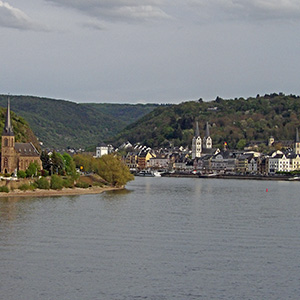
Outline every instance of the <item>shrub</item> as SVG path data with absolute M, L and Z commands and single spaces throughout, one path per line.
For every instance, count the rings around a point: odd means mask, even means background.
M 66 188 L 73 188 L 74 186 L 74 180 L 70 177 L 66 177 L 68 178 L 64 178 L 63 181 L 63 186 Z
M 20 186 L 19 189 L 23 191 L 30 190 L 34 190 L 35 188 L 35 186 L 34 185 L 24 184 Z
M 20 178 L 25 178 L 26 176 L 26 172 L 22 170 L 19 170 L 17 173 L 17 177 Z
M 77 182 L 75 186 L 79 188 L 89 188 L 89 184 L 85 182 Z
M 9 192 L 9 188 L 7 186 L 4 186 L 0 187 L 0 192 L 3 192 L 8 193 Z
M 42 177 L 36 181 L 37 188 L 42 189 L 49 189 L 50 187 L 50 185 L 48 181 L 45 177 Z
M 50 185 L 51 189 L 58 190 L 63 188 L 63 179 L 59 176 L 54 174 L 54 175 L 51 176 L 51 181 Z
M 43 169 L 41 172 L 41 176 L 45 177 L 49 176 L 49 171 Z

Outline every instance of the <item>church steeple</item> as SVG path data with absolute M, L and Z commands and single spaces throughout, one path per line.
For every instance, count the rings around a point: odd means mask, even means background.
M 8 97 L 7 108 L 6 117 L 4 129 L 2 135 L 9 136 L 14 136 L 14 134 L 13 129 L 11 124 L 10 109 L 10 100 Z
M 208 121 L 206 124 L 206 135 L 205 136 L 206 138 L 210 136 L 209 127 Z
M 294 150 L 297 155 L 299 155 L 300 153 L 300 144 L 299 135 L 298 128 L 296 128 L 296 134 L 294 146 Z
M 203 148 L 206 149 L 212 149 L 212 140 L 210 136 L 209 125 L 207 121 L 206 126 L 206 132 L 205 136 L 203 140 Z
M 196 121 L 195 135 L 192 140 L 192 159 L 193 159 L 201 157 L 202 149 L 202 140 L 200 136 L 199 125 L 198 121 Z

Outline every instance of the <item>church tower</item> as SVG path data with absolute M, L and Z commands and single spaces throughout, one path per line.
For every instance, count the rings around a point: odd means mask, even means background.
M 201 157 L 202 149 L 202 140 L 200 136 L 199 127 L 198 121 L 197 120 L 196 125 L 195 136 L 193 137 L 192 144 L 192 159 L 193 159 Z
M 209 127 L 208 121 L 206 124 L 206 132 L 205 136 L 203 140 L 203 148 L 206 149 L 212 149 L 212 140 L 210 136 Z
M 296 135 L 294 147 L 295 154 L 300 154 L 300 144 L 299 135 L 298 128 L 296 128 Z
M 11 123 L 10 110 L 10 99 L 8 99 L 6 117 L 5 124 L 2 135 L 1 156 L 1 172 L 5 174 L 6 173 L 12 173 L 15 171 L 16 165 L 15 158 L 16 160 L 15 149 L 15 138 L 13 130 Z

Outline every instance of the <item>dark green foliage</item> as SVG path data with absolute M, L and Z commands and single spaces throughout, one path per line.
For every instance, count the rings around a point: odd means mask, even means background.
M 112 142 L 117 146 L 128 140 L 132 143 L 139 142 L 151 147 L 159 147 L 169 145 L 177 145 L 190 146 L 192 138 L 194 134 L 196 119 L 199 123 L 201 136 L 203 137 L 205 133 L 205 126 L 207 121 L 211 125 L 210 132 L 214 146 L 221 147 L 226 141 L 230 149 L 238 147 L 242 148 L 245 144 L 253 140 L 260 141 L 267 141 L 271 135 L 277 140 L 293 140 L 295 137 L 295 129 L 300 126 L 300 97 L 292 95 L 287 96 L 281 93 L 274 94 L 245 99 L 241 98 L 232 100 L 225 100 L 219 97 L 214 101 L 206 102 L 192 101 L 186 102 L 176 105 L 160 106 L 136 122 L 126 127 Z
M 73 188 L 74 186 L 74 179 L 71 177 L 65 177 L 67 178 L 63 178 L 63 187 L 68 188 Z
M 20 178 L 26 178 L 26 172 L 22 170 L 18 170 L 20 171 L 17 171 L 17 177 Z
M 0 187 L 0 192 L 3 192 L 8 193 L 9 192 L 9 188 L 7 186 L 4 186 Z
M 29 184 L 24 184 L 20 186 L 19 189 L 23 191 L 30 190 L 34 190 L 36 188 L 35 185 Z
M 50 188 L 55 190 L 59 190 L 63 188 L 63 181 L 62 177 L 55 174 L 51 176 Z
M 40 158 L 42 162 L 42 164 L 43 170 L 49 171 L 47 172 L 50 173 L 51 169 L 51 161 L 49 156 L 47 152 L 46 151 L 42 151 L 41 154 Z
M 46 179 L 48 178 L 42 177 L 35 182 L 37 187 L 37 188 L 42 189 L 49 189 L 50 187 L 49 181 Z
M 10 96 L 12 111 L 25 118 L 38 138 L 43 142 L 45 147 L 51 148 L 84 147 L 91 145 L 95 145 L 119 133 L 122 128 L 135 121 L 155 108 L 156 104 L 139 105 L 119 104 L 88 104 L 84 103 L 80 104 L 68 101 L 58 100 L 28 96 Z M 7 99 L 7 95 L 0 95 L 0 106 L 6 107 Z M 14 128 L 18 129 L 13 122 Z M 4 125 L 4 121 L 2 121 L 2 126 Z
M 75 186 L 79 188 L 89 188 L 89 184 L 85 182 L 77 182 Z

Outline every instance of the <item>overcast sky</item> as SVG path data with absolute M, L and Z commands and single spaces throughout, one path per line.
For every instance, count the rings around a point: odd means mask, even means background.
M 159 103 L 177 103 L 187 100 L 225 98 L 246 97 L 275 92 L 282 92 L 288 94 L 300 95 L 300 0 L 294 0 L 38 0 L 0 0 L 0 93 L 39 96 L 69 100 L 76 102 Z

